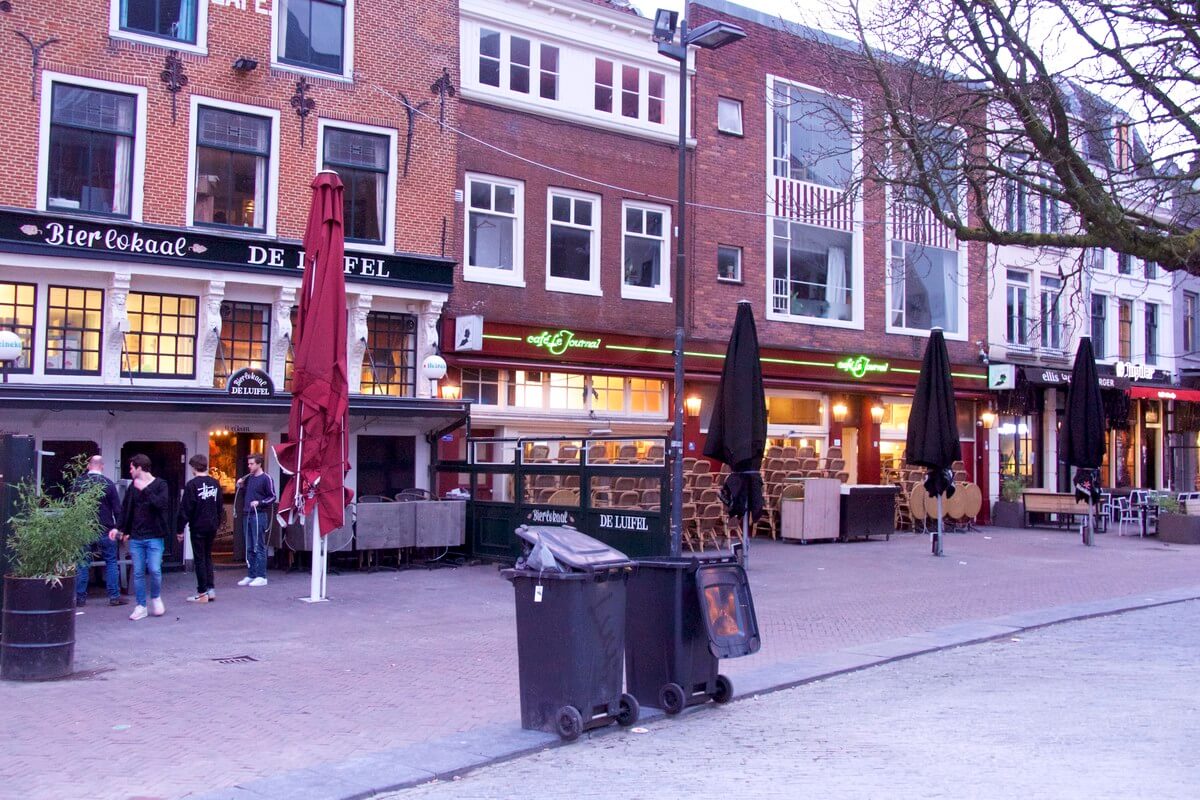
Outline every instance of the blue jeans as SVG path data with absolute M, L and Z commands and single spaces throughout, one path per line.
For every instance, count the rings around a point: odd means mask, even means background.
M 266 511 L 245 511 L 242 516 L 245 547 L 245 555 L 247 563 L 247 576 L 251 578 L 267 578 L 267 542 L 270 529 L 270 520 Z
M 129 539 L 129 547 L 133 562 L 133 579 L 137 605 L 145 607 L 147 603 L 146 579 L 144 572 L 150 575 L 150 598 L 157 598 L 161 596 L 162 561 L 164 550 L 164 541 L 160 538 L 139 540 Z
M 108 597 L 113 600 L 120 596 L 117 543 L 110 540 L 106 534 L 97 540 L 101 555 L 105 563 L 105 581 Z M 85 552 L 78 568 L 76 584 L 76 595 L 81 598 L 87 596 L 92 558 L 90 546 Z

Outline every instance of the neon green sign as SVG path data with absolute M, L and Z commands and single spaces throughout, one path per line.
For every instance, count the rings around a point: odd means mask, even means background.
M 869 373 L 886 373 L 889 369 L 889 362 L 873 362 L 868 356 L 849 357 L 838 361 L 836 365 L 837 369 L 848 373 L 855 378 L 862 378 Z
M 526 337 L 527 344 L 545 349 L 553 355 L 562 355 L 570 349 L 596 350 L 600 348 L 601 338 L 587 339 L 578 338 L 572 331 L 564 329 L 556 332 L 543 331 L 537 334 L 531 334 Z

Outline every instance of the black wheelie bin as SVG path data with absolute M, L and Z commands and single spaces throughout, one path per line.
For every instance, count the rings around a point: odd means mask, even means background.
M 512 567 L 501 572 L 512 583 L 515 591 L 522 728 L 558 733 L 565 741 L 575 740 L 584 731 L 616 722 L 624 727 L 636 723 L 640 708 L 635 698 L 623 692 L 623 662 L 625 643 L 626 585 L 634 564 L 626 555 L 572 528 L 559 526 L 520 526 L 515 532 L 528 544 L 528 552 Z
M 677 714 L 688 706 L 713 701 L 724 704 L 734 697 L 731 680 L 718 673 L 719 658 L 739 657 L 759 651 L 760 638 L 746 573 L 731 554 L 719 553 L 680 558 L 638 560 L 628 588 L 628 612 L 626 618 L 626 679 L 628 691 L 643 705 L 661 708 L 668 714 Z

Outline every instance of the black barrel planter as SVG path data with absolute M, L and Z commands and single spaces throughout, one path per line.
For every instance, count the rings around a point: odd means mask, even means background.
M 62 578 L 57 586 L 41 578 L 17 578 L 6 575 L 2 640 L 0 638 L 0 677 L 9 680 L 44 680 L 64 677 L 72 672 L 75 641 L 75 605 L 74 576 Z

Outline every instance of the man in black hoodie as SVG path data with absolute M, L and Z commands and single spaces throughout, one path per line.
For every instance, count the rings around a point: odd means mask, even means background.
M 87 463 L 87 471 L 74 480 L 73 491 L 82 491 L 95 482 L 104 487 L 97 511 L 97 541 L 93 546 L 98 545 L 105 564 L 105 579 L 109 605 L 119 606 L 127 603 L 120 595 L 117 544 L 108 537 L 108 532 L 117 526 L 119 516 L 121 512 L 119 496 L 114 482 L 103 474 L 104 458 L 98 454 L 91 457 Z M 76 587 L 77 605 L 85 605 L 92 559 L 92 546 L 85 551 L 77 574 Z
M 188 459 L 195 476 L 185 485 L 177 519 L 178 540 L 182 542 L 185 526 L 189 529 L 197 583 L 197 594 L 186 598 L 188 602 L 205 603 L 215 600 L 215 591 L 213 579 L 212 550 L 214 540 L 224 517 L 224 506 L 220 484 L 208 474 L 208 457 L 198 454 Z
M 132 483 L 126 492 L 120 530 L 114 529 L 108 534 L 114 542 L 119 535 L 128 540 L 134 566 L 134 585 L 137 603 L 129 619 L 142 620 L 149 614 L 161 617 L 166 611 L 161 597 L 162 561 L 169 525 L 169 493 L 165 479 L 156 478 L 150 471 L 151 462 L 148 456 L 138 453 L 130 459 L 129 466 Z M 150 579 L 148 607 L 146 574 Z

